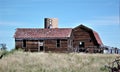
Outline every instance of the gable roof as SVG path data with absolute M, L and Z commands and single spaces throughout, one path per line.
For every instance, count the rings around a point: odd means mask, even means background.
M 14 38 L 18 38 L 29 39 L 37 39 L 50 38 L 66 38 L 70 37 L 72 30 L 72 28 L 54 28 L 50 29 L 36 28 L 17 28 L 16 32 L 15 33 Z
M 90 28 L 85 26 L 81 24 L 81 25 L 78 26 L 73 29 L 79 28 L 79 27 L 92 33 L 96 40 L 99 45 L 103 45 L 102 40 L 100 38 L 98 33 Z

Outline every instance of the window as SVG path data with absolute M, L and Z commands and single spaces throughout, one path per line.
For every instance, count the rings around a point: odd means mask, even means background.
M 23 47 L 26 47 L 26 40 L 23 40 Z
M 52 20 L 50 18 L 49 23 L 50 24 L 52 24 Z
M 57 48 L 60 47 L 60 40 L 57 40 Z
M 85 43 L 84 45 L 84 42 L 79 42 L 79 47 L 84 47 Z
M 92 42 L 92 39 L 89 39 L 90 42 Z

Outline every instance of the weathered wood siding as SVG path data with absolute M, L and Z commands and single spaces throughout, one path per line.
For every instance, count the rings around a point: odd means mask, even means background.
M 16 49 L 20 48 L 25 50 L 26 51 L 30 51 L 35 52 L 33 51 L 38 51 L 38 40 L 26 40 L 26 47 L 23 47 L 23 40 L 17 40 L 16 39 L 15 44 Z
M 16 49 L 21 48 L 22 48 L 22 40 L 15 40 L 15 47 Z
M 79 27 L 74 29 L 73 28 L 73 33 L 74 37 L 73 42 L 73 46 L 74 48 L 79 47 L 80 42 L 84 42 L 84 46 L 86 46 L 83 48 L 88 48 L 89 53 L 90 52 L 93 52 L 93 48 L 91 47 L 95 47 L 98 46 L 94 43 L 96 43 L 95 40 L 94 36 L 91 35 L 94 35 L 90 33 L 93 33 Z M 89 50 L 89 48 L 90 48 L 90 49 Z
M 44 51 L 48 51 L 59 52 L 67 52 L 68 44 L 68 40 L 66 39 L 59 39 L 60 41 L 60 47 L 57 47 L 57 39 L 50 39 L 46 40 L 43 40 L 44 44 L 43 45 Z M 39 47 L 38 42 L 41 40 L 26 40 L 26 47 L 23 47 L 23 40 L 15 40 L 15 45 L 16 49 L 21 48 L 25 50 L 25 51 L 38 52 L 39 50 L 38 51 Z
M 27 40 L 26 43 L 26 51 L 28 51 L 37 52 L 38 50 L 38 40 Z
M 45 40 L 45 46 L 44 44 L 45 48 L 45 51 L 49 51 L 58 52 L 67 52 L 67 47 L 68 49 L 67 43 L 67 39 L 60 39 L 60 47 L 57 47 L 57 39 L 51 39 L 49 40 Z

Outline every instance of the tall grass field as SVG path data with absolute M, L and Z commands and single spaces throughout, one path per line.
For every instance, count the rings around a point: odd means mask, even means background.
M 92 54 L 76 53 L 51 53 L 37 52 L 33 53 L 29 52 L 17 51 L 10 53 L 6 55 L 1 59 L 0 60 L 0 72 L 108 72 L 108 68 L 107 70 L 104 65 L 106 65 L 111 62 L 114 61 L 115 58 L 119 56 L 120 56 L 120 55 L 114 54 Z

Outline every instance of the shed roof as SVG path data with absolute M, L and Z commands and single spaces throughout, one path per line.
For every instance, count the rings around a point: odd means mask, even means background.
M 66 38 L 70 37 L 72 30 L 72 28 L 54 28 L 50 29 L 36 28 L 17 28 L 17 29 L 14 36 L 16 38 L 22 38 L 27 39 L 25 38 L 30 39 L 28 38 L 32 39 L 37 38 L 37 39 L 40 38 L 38 39 L 43 38 L 41 39 L 46 38 Z

